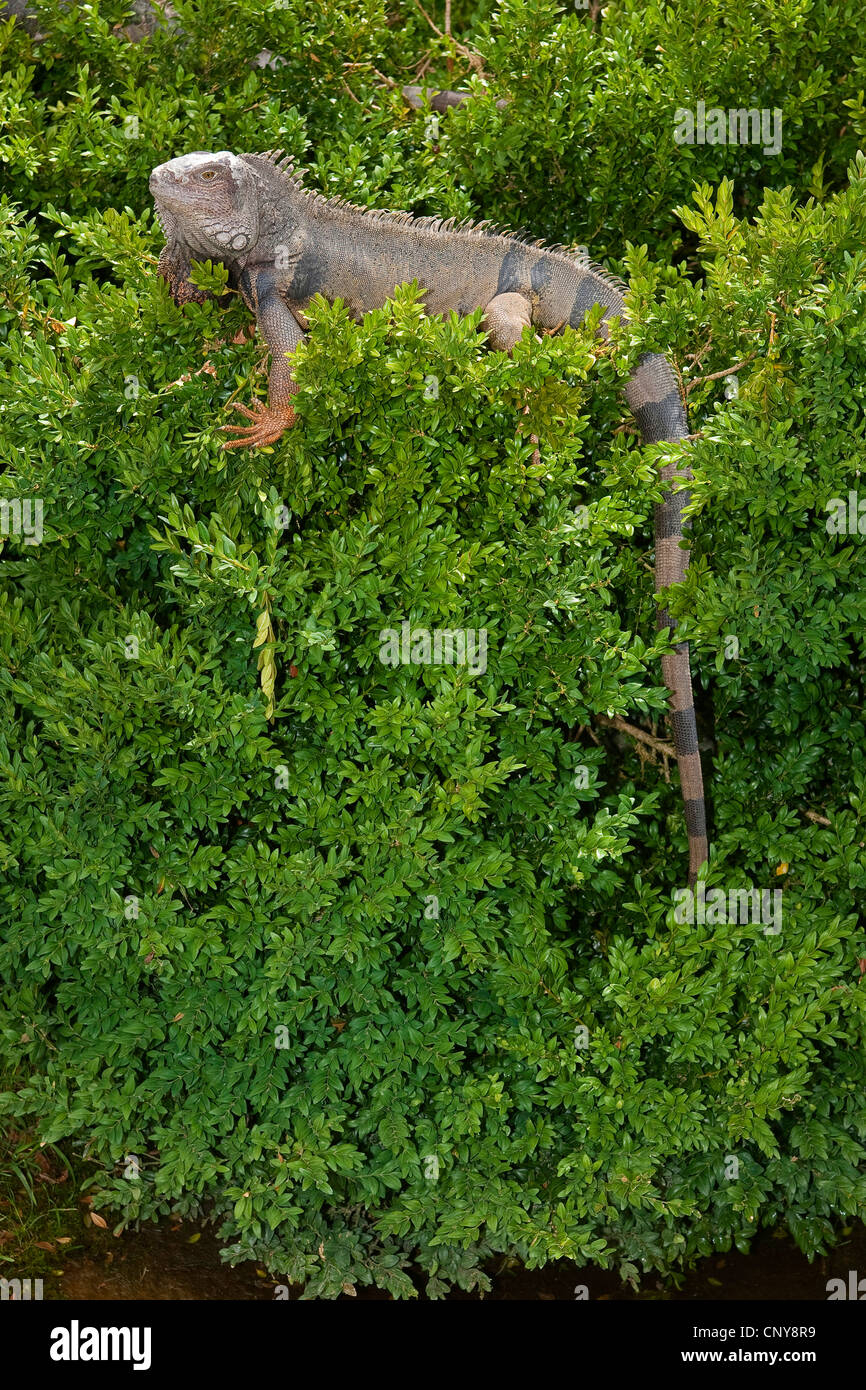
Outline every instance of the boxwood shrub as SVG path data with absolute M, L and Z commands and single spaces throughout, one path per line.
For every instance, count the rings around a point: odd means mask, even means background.
M 632 1281 L 784 1225 L 811 1256 L 863 1210 L 866 735 L 862 719 L 866 614 L 866 299 L 866 53 L 858 4 L 684 1 L 674 9 L 624 0 L 599 12 L 538 2 L 454 3 L 451 41 L 439 8 L 379 0 L 175 3 L 177 20 L 132 43 L 122 0 L 71 6 L 49 0 L 30 26 L 2 25 L 0 299 L 2 557 L 0 561 L 0 1055 L 9 1078 L 3 1113 L 92 1160 L 91 1199 L 115 1229 L 170 1213 L 211 1215 L 231 1261 L 252 1257 L 317 1298 L 373 1283 L 400 1297 L 488 1285 L 492 1255 L 613 1265 Z M 263 360 L 240 301 L 175 307 L 154 272 L 160 241 L 146 189 L 151 165 L 193 148 L 264 150 L 279 144 L 308 166 L 311 186 L 371 205 L 499 219 L 551 239 L 584 244 L 631 281 L 632 320 L 602 344 L 588 325 L 553 339 L 526 335 L 511 357 L 486 351 L 474 317 L 429 320 L 413 283 L 358 325 L 339 303 L 316 302 L 298 362 L 300 425 L 269 450 L 223 452 L 218 431 L 228 400 L 264 391 Z M 713 834 L 700 908 L 684 903 L 685 833 L 666 723 L 651 578 L 656 465 L 686 455 L 694 471 L 691 572 L 670 600 L 690 640 Z M 621 384 L 643 350 L 668 350 L 687 390 L 694 438 L 643 450 L 625 413 Z M 675 143 L 674 113 L 698 103 L 782 111 L 783 148 Z M 434 87 L 470 85 L 474 98 L 435 121 L 405 105 L 398 90 L 420 70 Z M 463 634 L 473 660 L 430 662 L 436 634 Z M 199 283 L 220 292 L 225 274 L 205 264 Z

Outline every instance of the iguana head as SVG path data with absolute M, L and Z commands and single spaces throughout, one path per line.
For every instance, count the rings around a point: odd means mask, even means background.
M 259 229 L 259 200 L 253 174 L 242 158 L 226 150 L 215 153 L 196 152 L 173 159 L 155 168 L 151 174 L 149 184 L 159 218 L 168 242 L 181 246 L 197 259 L 209 259 L 227 262 L 243 257 L 256 245 Z

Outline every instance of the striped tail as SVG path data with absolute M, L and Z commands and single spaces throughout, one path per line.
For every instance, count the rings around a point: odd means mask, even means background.
M 680 643 L 662 659 L 663 677 L 670 696 L 670 719 L 679 770 L 689 848 L 689 885 L 694 886 L 700 868 L 708 858 L 705 802 L 690 671 L 688 643 Z M 607 318 L 615 316 L 626 322 L 625 286 L 593 263 L 571 261 L 569 275 L 564 278 L 558 265 L 547 275 L 545 264 L 559 258 L 541 250 L 532 277 L 532 289 L 538 288 L 540 320 L 564 321 L 577 329 L 594 304 L 602 305 L 605 311 L 597 329 L 601 337 L 609 337 Z M 663 355 L 644 353 L 626 387 L 626 397 L 638 423 L 644 444 L 679 440 L 688 436 L 688 419 L 675 374 Z M 684 579 L 688 564 L 688 553 L 683 544 L 682 510 L 688 503 L 688 491 L 674 491 L 672 486 L 692 477 L 687 467 L 668 466 L 660 470 L 660 480 L 665 487 L 663 503 L 655 508 L 655 592 Z M 659 608 L 656 626 L 674 631 L 675 624 L 666 608 Z M 545 288 L 550 281 L 553 293 L 546 297 Z
M 688 643 L 682 643 L 662 659 L 663 678 L 670 695 L 670 719 L 679 770 L 689 847 L 689 886 L 694 886 L 700 868 L 708 856 L 705 800 L 691 679 Z M 645 443 L 678 440 L 688 435 L 688 419 L 674 374 L 663 356 L 644 354 L 625 391 Z M 665 490 L 663 502 L 655 507 L 655 592 L 684 579 L 688 564 L 688 551 L 682 546 L 683 532 L 682 512 L 690 496 L 686 490 Z M 690 469 L 671 464 L 660 470 L 660 481 L 667 485 L 691 478 Z M 675 623 L 665 607 L 658 610 L 656 626 L 674 631 Z
M 680 643 L 662 659 L 663 677 L 670 696 L 670 719 L 679 770 L 689 848 L 689 886 L 693 886 L 708 855 L 705 802 L 690 671 L 688 643 Z M 626 387 L 626 397 L 639 426 L 644 444 L 678 440 L 688 436 L 688 419 L 675 374 L 663 355 L 644 353 Z M 655 592 L 684 579 L 688 564 L 688 553 L 683 544 L 682 510 L 688 503 L 688 491 L 674 491 L 671 486 L 691 477 L 689 468 L 670 465 L 660 470 L 660 480 L 665 487 L 664 500 L 655 510 Z M 558 311 L 564 302 L 571 303 L 565 321 L 577 329 L 590 309 L 596 303 L 605 309 L 597 330 L 604 339 L 610 335 L 606 319 L 615 316 L 624 322 L 628 319 L 624 298 L 626 287 L 592 263 L 576 263 L 572 258 L 568 292 L 572 299 L 555 298 L 548 305 L 541 296 L 541 312 L 556 322 L 563 317 Z M 656 625 L 674 630 L 675 624 L 666 608 L 659 608 Z M 536 268 L 532 283 L 544 286 L 543 264 Z M 555 273 L 551 277 L 558 297 L 563 295 L 565 286 Z M 542 263 L 551 254 L 539 252 Z

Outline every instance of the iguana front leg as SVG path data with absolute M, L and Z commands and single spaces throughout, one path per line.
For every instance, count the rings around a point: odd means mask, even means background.
M 198 288 L 189 279 L 191 264 L 189 257 L 168 242 L 163 248 L 158 261 L 157 273 L 164 280 L 175 303 L 181 305 L 191 302 L 204 303 L 215 296 Z
M 260 447 L 273 443 L 297 421 L 291 401 L 298 388 L 293 379 L 291 365 L 286 354 L 292 354 L 304 335 L 299 324 L 276 289 L 272 272 L 264 269 L 248 268 L 241 277 L 241 288 L 245 299 L 256 314 L 257 325 L 271 352 L 268 405 L 255 401 L 250 408 L 236 401 L 232 404 L 251 424 L 245 425 L 233 424 L 222 426 L 222 430 L 236 436 L 223 442 L 223 448 Z

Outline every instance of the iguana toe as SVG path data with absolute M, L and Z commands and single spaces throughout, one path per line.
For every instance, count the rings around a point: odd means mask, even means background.
M 276 442 L 285 431 L 296 423 L 297 417 L 291 405 L 276 408 L 267 406 L 260 402 L 254 402 L 251 409 L 239 402 L 233 402 L 233 407 L 252 423 L 247 426 L 232 424 L 221 426 L 222 431 L 234 434 L 233 438 L 223 441 L 223 448 L 250 447 L 261 447 Z

